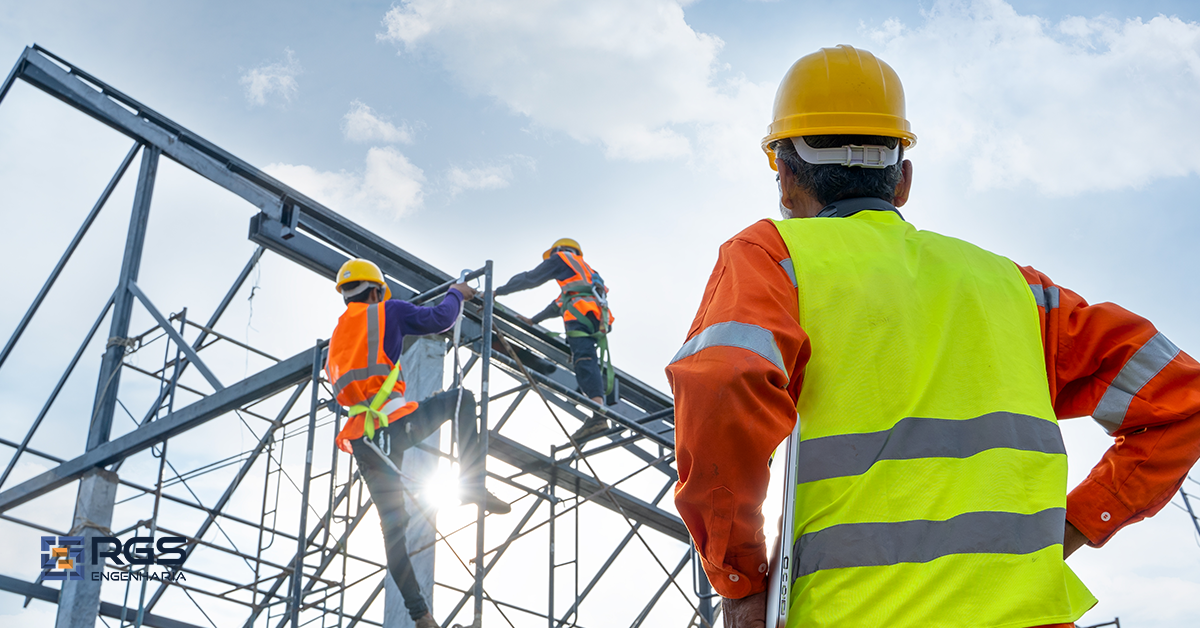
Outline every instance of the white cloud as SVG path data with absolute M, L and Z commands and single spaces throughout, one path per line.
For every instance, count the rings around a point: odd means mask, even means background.
M 286 102 L 290 102 L 298 90 L 298 84 L 295 77 L 304 71 L 290 48 L 285 48 L 286 60 L 263 64 L 244 73 L 240 79 L 240 84 L 244 86 L 247 100 L 252 106 L 261 106 L 266 104 L 269 97 L 273 94 L 277 95 Z
M 536 170 L 536 162 L 532 158 L 522 155 L 512 155 L 505 158 L 504 162 L 481 166 L 475 166 L 466 168 L 455 165 L 448 169 L 445 175 L 445 179 L 451 196 L 455 196 L 462 192 L 469 190 L 484 190 L 499 189 L 508 187 L 514 178 L 514 165 L 529 171 Z
M 896 68 L 905 84 L 909 116 L 920 141 L 913 156 L 950 164 L 958 162 L 975 189 L 993 189 L 1032 184 L 1046 194 L 1065 195 L 1140 186 L 1154 179 L 1200 173 L 1200 152 L 1185 148 L 1200 143 L 1200 127 L 1193 122 L 1200 105 L 1200 24 L 1160 15 L 1149 20 L 1070 17 L 1055 23 L 1033 15 L 1022 15 L 1002 0 L 976 0 L 968 2 L 939 1 L 926 15 L 925 22 L 913 28 L 891 19 L 867 35 L 875 41 L 874 51 Z
M 363 143 L 380 141 L 386 143 L 400 143 L 409 144 L 413 141 L 411 128 L 405 123 L 398 127 L 385 119 L 379 117 L 371 107 L 358 100 L 350 102 L 350 108 L 343 118 L 342 130 L 345 138 L 351 141 Z
M 635 160 L 686 157 L 727 159 L 731 146 L 712 143 L 731 137 L 727 130 L 753 118 L 755 136 L 761 132 L 774 87 L 763 89 L 740 79 L 717 80 L 717 56 L 724 43 L 713 35 L 695 32 L 685 21 L 682 2 L 674 0 L 629 0 L 595 3 L 513 0 L 408 0 L 387 12 L 379 39 L 394 42 L 411 51 L 431 50 L 457 79 L 473 91 L 489 95 L 543 127 L 563 132 L 581 142 L 602 144 L 609 158 Z
M 508 187 L 512 178 L 511 166 L 504 165 L 465 169 L 455 166 L 450 168 L 446 176 L 452 196 L 466 190 L 485 189 L 496 189 Z
M 423 199 L 424 172 L 392 147 L 374 147 L 369 149 L 362 172 L 336 172 L 320 171 L 306 165 L 272 164 L 265 167 L 266 172 L 335 210 L 344 213 L 350 210 L 379 212 L 392 217 L 400 217 L 421 207 Z

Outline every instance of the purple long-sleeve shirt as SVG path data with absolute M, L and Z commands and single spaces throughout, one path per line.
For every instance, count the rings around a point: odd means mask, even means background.
M 455 289 L 449 289 L 447 294 L 437 306 L 429 307 L 415 305 L 406 301 L 395 299 L 385 301 L 385 324 L 383 344 L 385 353 L 394 362 L 398 361 L 403 349 L 403 339 L 405 335 L 424 335 L 442 333 L 452 328 L 457 318 L 462 301 L 462 294 Z

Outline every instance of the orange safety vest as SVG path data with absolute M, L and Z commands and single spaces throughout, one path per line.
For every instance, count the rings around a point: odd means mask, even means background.
M 345 407 L 369 404 L 396 365 L 386 354 L 383 346 L 385 323 L 385 303 L 375 304 L 349 303 L 330 339 L 326 371 L 338 403 Z M 381 411 L 392 422 L 417 410 L 418 403 L 404 399 L 406 385 L 401 371 Z M 351 416 L 336 438 L 338 447 L 348 453 L 353 452 L 349 441 L 364 437 L 366 412 Z M 374 429 L 381 427 L 379 419 L 374 419 Z
M 596 320 L 601 321 L 601 331 L 606 331 L 615 318 L 608 309 L 606 301 L 602 301 L 608 292 L 602 282 L 596 280 L 597 274 L 580 256 L 568 251 L 560 251 L 556 254 L 570 267 L 574 274 L 564 280 L 556 280 L 562 292 L 556 301 L 565 321 L 576 320 L 586 320 L 586 314 L 593 314 Z M 607 313 L 607 321 L 604 320 L 604 313 Z

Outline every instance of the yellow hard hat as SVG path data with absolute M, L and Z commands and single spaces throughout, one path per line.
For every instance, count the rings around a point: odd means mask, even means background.
M 818 135 L 869 135 L 899 138 L 904 147 L 912 147 L 917 141 L 906 118 L 903 88 L 896 72 L 887 64 L 869 52 L 846 45 L 840 45 L 834 48 L 825 48 L 801 58 L 792 65 L 779 86 L 774 105 L 773 120 L 761 145 L 774 171 L 776 157 L 769 145 L 778 139 Z
M 553 243 L 553 245 L 543 253 L 543 260 L 549 259 L 554 249 L 561 247 L 570 247 L 578 251 L 581 256 L 583 251 L 577 241 L 569 238 L 561 238 Z
M 340 293 L 343 285 L 354 282 L 365 281 L 381 285 L 384 289 L 384 300 L 391 299 L 391 292 L 382 272 L 376 264 L 368 260 L 359 258 L 354 258 L 345 262 L 337 272 L 336 281 L 336 289 Z

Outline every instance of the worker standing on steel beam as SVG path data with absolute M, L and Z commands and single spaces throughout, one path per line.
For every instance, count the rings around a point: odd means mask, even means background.
M 584 261 L 580 245 L 573 239 L 561 238 L 542 254 L 543 262 L 532 270 L 515 275 L 504 285 L 494 290 L 497 296 L 538 287 L 552 279 L 556 280 L 561 290 L 561 295 L 533 318 L 520 317 L 526 324 L 536 324 L 548 318 L 562 315 L 567 343 L 569 347 L 579 389 L 594 402 L 603 406 L 606 394 L 612 391 L 615 377 L 608 355 L 607 335 L 614 319 L 607 303 L 608 290 L 599 274 Z M 607 421 L 600 413 L 595 413 L 571 436 L 576 442 L 607 430 Z
M 361 258 L 347 261 L 338 272 L 336 288 L 348 305 L 331 337 L 326 371 L 339 403 L 348 408 L 349 420 L 337 436 L 337 447 L 354 455 L 381 518 L 389 571 L 417 628 L 437 628 L 416 580 L 408 554 L 406 536 L 409 515 L 405 507 L 405 480 L 399 475 L 404 451 L 427 438 L 455 415 L 455 405 L 459 403 L 458 421 L 460 477 L 472 479 L 462 490 L 462 501 L 479 504 L 492 513 L 507 514 L 511 506 L 485 490 L 478 473 L 480 461 L 474 395 L 468 390 L 455 389 L 437 394 L 419 403 L 405 399 L 405 385 L 400 360 L 404 335 L 442 334 L 452 328 L 463 306 L 476 292 L 464 282 L 451 285 L 439 306 L 425 307 L 390 298 L 390 289 L 377 265 Z
M 783 540 L 790 556 L 788 626 L 989 627 L 1069 626 L 1097 601 L 1063 561 L 1085 543 L 1099 548 L 1121 528 L 1158 512 L 1171 498 L 1200 454 L 1200 364 L 1172 344 L 1150 322 L 1112 303 L 1091 305 L 1044 274 L 954 238 L 916 229 L 900 215 L 913 181 L 912 163 L 902 157 L 916 142 L 906 119 L 902 85 L 892 68 L 866 51 L 840 45 L 803 57 L 786 74 L 776 96 L 773 122 L 761 144 L 778 176 L 782 220 L 757 222 L 722 245 L 695 321 L 667 371 L 675 396 L 678 481 L 674 496 L 715 590 L 722 595 L 727 627 L 763 626 L 768 570 L 761 507 L 767 489 L 769 455 L 800 421 L 796 484 L 784 491 L 794 502 L 794 536 Z M 1083 482 L 1067 495 L 1067 460 L 1057 420 L 1090 414 L 1116 441 Z

